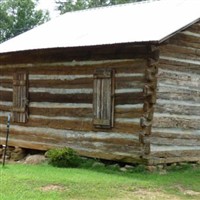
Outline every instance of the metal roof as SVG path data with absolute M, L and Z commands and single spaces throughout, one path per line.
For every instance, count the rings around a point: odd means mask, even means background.
M 0 53 L 27 50 L 52 48 L 67 47 L 92 46 L 97 45 L 142 42 L 161 42 L 173 34 L 200 19 L 200 0 L 162 0 L 158 1 L 149 1 L 141 3 L 134 3 L 86 10 L 67 13 L 33 29 L 5 42 L 0 45 Z

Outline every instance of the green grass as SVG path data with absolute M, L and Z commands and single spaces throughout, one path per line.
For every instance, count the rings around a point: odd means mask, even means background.
M 189 199 L 200 200 L 200 169 L 192 169 L 178 170 L 162 175 L 158 173 L 137 172 L 127 173 L 109 170 L 104 168 L 98 169 L 72 169 L 56 168 L 46 165 L 37 165 L 37 166 L 17 164 L 9 164 L 4 168 L 0 168 L 0 200 L 66 200 L 70 199 L 77 200 L 108 200 L 106 199 L 121 200 L 152 199 L 167 200 Z

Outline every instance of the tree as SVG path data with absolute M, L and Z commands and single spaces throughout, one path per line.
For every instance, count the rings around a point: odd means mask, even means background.
M 36 10 L 36 5 L 37 7 L 38 0 L 0 0 L 0 42 L 2 42 L 13 37 L 18 35 L 26 31 L 31 29 L 36 26 L 41 24 L 48 20 L 49 20 L 49 15 L 48 11 L 44 12 L 41 10 Z
M 60 12 L 62 14 L 66 12 L 80 10 L 91 8 L 103 6 L 107 6 L 119 4 L 126 3 L 136 2 L 143 1 L 145 0 L 75 0 L 56 0 L 57 8 Z

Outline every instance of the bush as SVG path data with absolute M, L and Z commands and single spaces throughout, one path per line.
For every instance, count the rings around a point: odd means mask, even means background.
M 46 152 L 46 155 L 48 159 L 48 163 L 53 166 L 58 167 L 78 167 L 80 165 L 81 159 L 73 149 L 64 147 L 66 148 L 64 148 L 52 149 Z

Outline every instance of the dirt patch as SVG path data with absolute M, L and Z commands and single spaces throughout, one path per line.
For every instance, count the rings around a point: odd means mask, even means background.
M 52 191 L 63 191 L 67 189 L 64 187 L 65 186 L 50 184 L 52 185 L 47 185 L 40 188 L 40 190 L 45 192 Z
M 141 188 L 128 188 L 124 190 L 127 191 L 122 193 L 126 195 L 126 198 L 123 198 L 123 200 L 155 200 L 179 200 L 182 199 L 177 196 L 172 194 L 169 194 L 165 193 L 162 189 L 158 189 L 160 188 L 153 190 L 155 189 Z
M 195 191 L 191 190 L 189 190 L 179 185 L 175 186 L 175 188 L 176 188 L 182 193 L 185 195 L 194 196 L 199 196 L 200 198 L 200 192 Z
M 179 200 L 180 198 L 175 197 L 177 196 L 166 194 L 164 192 L 157 190 L 159 191 L 152 191 L 144 189 L 140 189 L 133 192 L 134 195 L 133 196 L 139 199 L 143 199 L 147 200 L 145 199 L 152 200 L 156 200 L 160 199 L 167 200 Z

